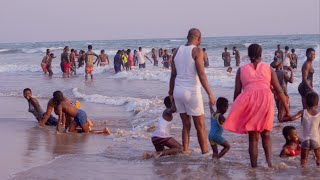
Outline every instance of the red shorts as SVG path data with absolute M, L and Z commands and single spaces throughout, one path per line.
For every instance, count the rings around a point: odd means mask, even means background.
M 41 66 L 44 73 L 47 73 L 48 71 L 46 67 L 46 64 L 45 63 L 41 63 Z
M 64 62 L 63 64 L 65 72 L 65 73 L 69 73 L 70 71 L 70 67 L 71 69 L 70 63 Z
M 85 73 L 88 74 L 92 74 L 93 72 L 93 66 L 88 66 L 86 67 L 85 68 Z

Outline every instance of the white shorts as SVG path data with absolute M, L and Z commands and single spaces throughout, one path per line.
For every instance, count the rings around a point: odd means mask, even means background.
M 175 104 L 177 109 L 177 113 L 186 113 L 187 115 L 194 116 L 199 116 L 204 114 L 203 99 L 202 100 L 201 88 L 195 91 L 196 90 L 189 90 L 185 88 L 182 88 L 178 86 L 175 86 L 173 95 Z

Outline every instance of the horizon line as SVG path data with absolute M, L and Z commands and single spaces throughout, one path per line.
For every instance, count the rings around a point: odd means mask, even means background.
M 0 44 L 20 43 L 38 43 L 57 42 L 70 42 L 89 41 L 115 41 L 134 40 L 151 40 L 158 39 L 156 40 L 167 39 L 186 39 L 186 37 L 161 37 L 157 38 L 127 38 L 109 39 L 99 40 L 95 39 L 91 39 L 75 40 L 57 40 L 31 41 L 22 41 L 4 42 L 0 42 Z M 235 37 L 233 38 L 240 37 L 250 37 L 269 36 L 288 36 L 301 35 L 299 36 L 310 35 L 320 35 L 320 34 L 315 34 L 312 33 L 308 34 L 274 34 L 256 35 L 240 35 L 232 36 L 234 35 L 212 36 L 204 36 L 201 38 L 230 38 Z M 319 40 L 320 38 L 320 36 L 319 36 Z

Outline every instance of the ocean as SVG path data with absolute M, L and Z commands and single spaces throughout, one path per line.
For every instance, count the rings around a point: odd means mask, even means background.
M 137 49 L 141 46 L 151 59 L 150 52 L 152 48 L 172 49 L 184 44 L 186 39 L 176 38 L 174 39 L 112 40 L 74 41 L 13 43 L 0 43 L 0 137 L 2 144 L 0 152 L 1 162 L 0 179 L 180 179 L 302 179 L 306 178 L 315 179 L 320 176 L 320 169 L 316 168 L 314 158 L 310 156 L 308 167 L 304 169 L 300 168 L 300 157 L 282 159 L 278 156 L 285 141 L 282 135 L 282 128 L 286 125 L 294 125 L 300 134 L 301 129 L 299 121 L 284 124 L 280 124 L 275 120 L 272 136 L 272 154 L 273 168 L 267 168 L 261 143 L 259 145 L 259 168 L 253 170 L 250 166 L 247 135 L 240 135 L 225 131 L 223 135 L 231 144 L 231 150 L 218 162 L 213 162 L 211 158 L 211 148 L 208 154 L 202 155 L 198 144 L 194 127 L 191 130 L 190 144 L 191 156 L 179 155 L 143 160 L 142 156 L 144 151 L 155 151 L 151 141 L 151 135 L 164 108 L 163 98 L 167 96 L 169 84 L 170 71 L 161 67 L 154 67 L 150 62 L 146 61 L 147 68 L 142 70 L 135 68 L 131 71 L 123 71 L 114 75 L 113 58 L 118 49 Z M 206 48 L 209 57 L 210 65 L 206 72 L 210 86 L 216 98 L 224 96 L 232 103 L 236 70 L 234 56 L 232 56 L 232 73 L 226 73 L 221 56 L 224 47 L 228 47 L 228 51 L 232 54 L 232 47 L 237 46 L 241 56 L 241 66 L 250 62 L 247 56 L 247 47 L 252 43 L 259 43 L 263 48 L 263 61 L 271 63 L 277 44 L 295 49 L 298 56 L 298 68 L 294 70 L 295 79 L 293 83 L 288 85 L 292 114 L 302 109 L 299 93 L 297 89 L 301 79 L 301 66 L 306 59 L 305 50 L 310 47 L 315 48 L 316 52 L 314 83 L 315 90 L 320 93 L 320 34 L 317 35 L 258 36 L 238 37 L 204 37 L 200 48 Z M 56 134 L 54 127 L 38 128 L 36 120 L 27 110 L 28 105 L 22 94 L 23 89 L 28 87 L 32 89 L 34 95 L 40 102 L 42 108 L 46 110 L 46 105 L 55 90 L 60 90 L 70 99 L 80 101 L 89 118 L 93 120 L 95 129 L 110 128 L 111 136 L 86 134 Z M 77 75 L 67 79 L 63 78 L 60 69 L 60 55 L 64 46 L 85 51 L 90 43 L 97 54 L 104 48 L 111 62 L 111 66 L 95 67 L 93 80 L 84 78 L 84 68 L 77 69 Z M 57 58 L 53 60 L 53 78 L 49 78 L 43 74 L 40 64 L 47 48 L 51 49 Z M 182 125 L 179 115 L 174 115 L 172 134 L 180 143 Z M 207 97 L 203 92 L 205 111 L 206 130 L 210 131 L 210 117 Z

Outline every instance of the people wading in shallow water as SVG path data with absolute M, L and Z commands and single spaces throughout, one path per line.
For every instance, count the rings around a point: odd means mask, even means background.
M 311 92 L 315 92 L 315 90 L 313 88 L 313 75 L 315 71 L 314 70 L 313 66 L 313 62 L 316 56 L 315 51 L 313 48 L 308 48 L 306 51 L 307 60 L 304 62 L 301 69 L 302 73 L 302 81 L 299 86 L 298 89 L 299 93 L 301 96 L 301 97 L 303 108 L 304 110 L 306 107 L 306 101 L 305 96 L 306 98 L 307 93 Z
M 177 51 L 174 52 L 173 57 L 171 74 L 170 83 L 169 95 L 174 98 L 177 111 L 180 115 L 183 124 L 182 135 L 183 147 L 185 152 L 189 152 L 189 144 L 191 124 L 191 117 L 192 117 L 197 131 L 197 135 L 201 150 L 203 154 L 207 153 L 208 151 L 207 137 L 204 120 L 204 110 L 202 97 L 201 90 L 201 86 L 204 88 L 208 96 L 209 101 L 210 105 L 215 105 L 215 100 L 213 94 L 210 89 L 205 72 L 204 68 L 203 57 L 203 51 L 198 47 L 201 43 L 201 33 L 197 28 L 193 28 L 189 30 L 187 38 L 188 42 L 184 45 L 180 46 Z
M 283 91 L 279 84 L 276 73 L 275 73 L 268 63 L 261 62 L 262 49 L 260 45 L 256 44 L 251 44 L 248 48 L 248 55 L 250 58 L 251 63 L 243 66 L 238 69 L 235 81 L 234 102 L 230 110 L 228 117 L 223 125 L 224 129 L 240 134 L 249 134 L 249 153 L 252 167 L 257 167 L 258 149 L 259 134 L 262 139 L 262 144 L 265 154 L 267 162 L 269 167 L 272 167 L 271 156 L 272 158 L 270 132 L 273 128 L 274 114 L 274 99 L 270 88 L 272 85 L 276 95 L 285 106 L 286 113 L 287 117 L 291 114 Z

